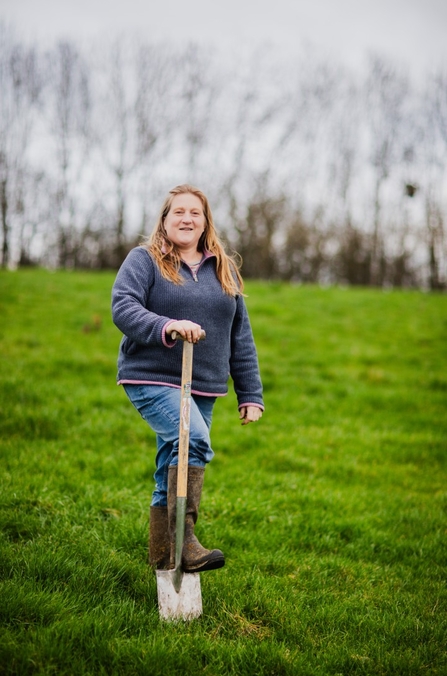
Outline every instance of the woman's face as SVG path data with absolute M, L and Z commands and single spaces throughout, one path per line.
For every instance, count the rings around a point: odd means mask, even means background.
M 197 251 L 198 242 L 205 229 L 205 225 L 206 221 L 201 200 L 197 196 L 190 193 L 183 193 L 175 196 L 172 201 L 170 209 L 164 221 L 164 225 L 168 238 L 177 246 L 180 251 Z

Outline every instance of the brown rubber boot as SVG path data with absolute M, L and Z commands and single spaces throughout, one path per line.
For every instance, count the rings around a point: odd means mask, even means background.
M 156 569 L 168 569 L 170 566 L 170 540 L 169 535 L 168 512 L 167 506 L 150 506 L 149 550 L 149 562 L 152 567 Z
M 188 476 L 185 527 L 185 536 L 182 557 L 182 570 L 187 573 L 202 572 L 219 568 L 223 566 L 225 561 L 222 551 L 218 549 L 208 550 L 201 545 L 194 533 L 194 528 L 197 521 L 205 468 L 192 466 L 188 466 Z M 177 482 L 177 467 L 170 467 L 168 471 L 168 509 L 169 529 L 171 541 L 171 567 L 175 566 L 175 546 Z

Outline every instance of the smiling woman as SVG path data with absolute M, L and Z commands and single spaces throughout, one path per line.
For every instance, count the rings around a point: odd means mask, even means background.
M 157 435 L 155 486 L 151 503 L 149 561 L 156 568 L 173 568 L 175 557 L 176 496 L 180 417 L 180 394 L 182 363 L 182 347 L 171 337 L 174 331 L 191 343 L 198 343 L 204 329 L 207 337 L 196 346 L 191 387 L 191 419 L 189 431 L 188 479 L 185 530 L 182 564 L 184 572 L 199 572 L 224 566 L 224 555 L 220 549 L 208 550 L 201 545 L 194 534 L 206 465 L 215 456 L 209 439 L 213 407 L 217 397 L 226 395 L 228 375 L 232 377 L 238 401 L 239 417 L 243 425 L 257 421 L 263 412 L 262 390 L 256 350 L 242 291 L 243 282 L 234 260 L 227 255 L 216 231 L 208 201 L 201 191 L 191 185 L 180 185 L 169 192 L 152 235 L 143 245 L 132 250 L 121 267 L 114 284 L 112 305 L 114 322 L 124 335 L 120 347 L 118 366 L 118 383 L 123 385 L 130 401 Z
M 191 265 L 200 262 L 202 255 L 198 248 L 199 241 L 205 229 L 205 218 L 201 201 L 196 195 L 189 193 L 181 193 L 174 197 L 169 211 L 164 221 L 164 225 L 167 236 L 179 251 L 183 261 Z

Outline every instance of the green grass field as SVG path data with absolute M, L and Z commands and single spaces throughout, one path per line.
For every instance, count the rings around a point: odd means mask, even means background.
M 228 562 L 223 570 L 201 574 L 204 614 L 198 621 L 167 624 L 159 621 L 155 577 L 147 564 L 148 511 L 154 467 L 154 437 L 114 382 L 119 333 L 111 323 L 109 307 L 113 274 L 71 273 L 28 270 L 0 273 L 0 382 L 1 486 L 0 509 L 0 674 L 237 676 L 447 674 L 447 549 L 447 296 L 417 292 L 307 287 L 262 283 L 248 283 L 248 305 L 257 342 L 265 389 L 266 413 L 258 425 L 240 427 L 233 393 L 216 404 L 212 433 L 215 458 L 207 470 L 198 534 L 205 545 L 222 547 Z

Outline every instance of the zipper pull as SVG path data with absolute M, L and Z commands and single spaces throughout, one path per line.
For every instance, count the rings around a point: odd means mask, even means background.
M 195 271 L 191 269 L 192 275 L 195 282 L 198 282 L 199 281 Z

